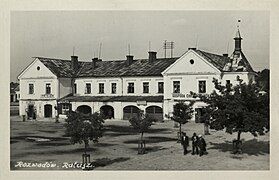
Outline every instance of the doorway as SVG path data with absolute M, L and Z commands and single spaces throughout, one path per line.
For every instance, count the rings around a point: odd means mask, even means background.
M 34 112 L 34 105 L 33 104 L 29 104 L 28 106 L 28 110 L 27 114 L 28 118 L 27 116 L 28 119 L 33 118 Z
M 47 103 L 44 107 L 44 116 L 45 118 L 49 118 L 52 117 L 52 105 L 48 104 Z

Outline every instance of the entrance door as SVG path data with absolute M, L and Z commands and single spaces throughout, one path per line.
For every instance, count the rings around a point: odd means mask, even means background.
M 44 106 L 44 117 L 47 118 L 52 117 L 52 105 L 50 105 L 48 104 Z
M 195 111 L 196 109 L 195 122 L 198 123 L 203 123 L 204 121 L 203 117 L 204 113 L 202 108 L 196 108 Z
M 114 108 L 112 106 L 106 105 L 104 106 L 103 106 L 100 108 L 101 112 L 105 119 L 109 119 L 114 118 Z
M 123 108 L 123 118 L 124 120 L 128 120 L 133 117 L 137 117 L 139 112 L 140 112 L 140 109 L 138 107 L 134 106 L 127 106 Z
M 34 105 L 30 104 L 32 105 L 28 105 L 28 114 L 27 112 L 28 119 L 33 118 L 34 112 Z

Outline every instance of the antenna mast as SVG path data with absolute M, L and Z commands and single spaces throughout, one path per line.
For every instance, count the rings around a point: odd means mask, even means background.
M 169 42 L 168 43 L 166 39 L 164 42 L 164 43 L 163 47 L 165 51 L 164 50 L 165 55 L 164 53 L 166 59 L 166 53 L 167 49 L 170 49 L 171 51 L 171 59 L 173 56 L 174 42 L 173 41 Z
M 130 44 L 128 44 L 128 55 L 130 55 Z
M 102 43 L 100 43 L 99 52 L 99 60 L 101 57 L 101 53 Z
M 197 33 L 196 41 L 196 45 L 195 46 L 197 50 L 198 48 L 198 35 Z

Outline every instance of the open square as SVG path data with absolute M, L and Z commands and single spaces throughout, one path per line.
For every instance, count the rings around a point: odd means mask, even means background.
M 105 129 L 104 136 L 100 138 L 99 143 L 94 143 L 90 142 L 89 154 L 91 155 L 91 160 L 95 166 L 95 170 L 269 170 L 269 163 L 270 159 L 269 150 L 269 134 L 255 138 L 251 134 L 243 133 L 242 138 L 244 140 L 243 147 L 243 154 L 238 155 L 232 154 L 232 140 L 237 137 L 235 133 L 231 135 L 221 131 L 210 131 L 211 134 L 205 136 L 208 154 L 201 157 L 189 153 L 183 156 L 183 149 L 180 143 L 177 143 L 177 136 L 178 128 L 174 128 L 174 121 L 166 121 L 162 123 L 155 123 L 148 132 L 143 135 L 146 142 L 147 153 L 142 155 L 137 155 L 137 150 L 139 134 L 135 132 L 128 121 L 120 120 L 106 120 L 104 125 Z M 46 119 L 39 121 L 30 121 L 22 122 L 19 117 L 13 116 L 11 119 L 11 170 L 80 170 L 82 169 L 62 168 L 63 163 L 82 162 L 83 144 L 70 144 L 69 138 L 64 136 L 65 129 L 62 121 L 56 124 L 54 119 Z M 52 168 L 42 168 L 14 167 L 20 161 L 25 162 L 51 162 L 60 167 Z M 190 138 L 195 131 L 198 134 L 203 134 L 203 124 L 199 123 L 190 122 L 182 127 Z M 32 141 L 33 138 L 47 139 L 51 141 Z M 190 153 L 191 148 L 191 141 L 188 150 Z

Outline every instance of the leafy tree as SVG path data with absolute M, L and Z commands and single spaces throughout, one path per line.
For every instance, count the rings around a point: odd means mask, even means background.
M 262 95 L 259 94 L 259 89 L 256 84 L 249 83 L 249 84 L 242 83 L 242 79 L 238 79 L 239 84 L 233 87 L 231 84 L 226 86 L 222 86 L 215 78 L 214 80 L 215 87 L 219 92 L 218 94 L 215 90 L 212 94 L 205 96 L 207 95 L 200 96 L 201 100 L 207 103 L 208 105 L 206 108 L 205 114 L 206 118 L 209 118 L 210 124 L 210 128 L 217 130 L 221 130 L 225 129 L 226 132 L 231 134 L 237 131 L 237 142 L 240 142 L 241 133 L 246 132 L 250 132 L 253 136 L 263 135 L 269 131 L 269 93 Z
M 81 144 L 84 143 L 84 152 L 86 155 L 87 151 L 87 148 L 89 144 L 89 141 L 98 142 L 98 138 L 102 137 L 104 118 L 99 113 L 89 114 L 85 114 L 77 112 L 71 111 L 69 111 L 66 121 L 65 128 L 66 126 L 66 135 L 70 137 L 70 141 L 72 144 L 79 143 Z
M 142 112 L 139 112 L 137 116 L 130 119 L 129 120 L 130 123 L 137 132 L 140 133 L 141 137 L 140 135 L 140 140 L 143 141 L 143 136 L 144 132 L 148 132 L 147 131 L 151 126 L 155 120 L 152 118 L 151 118 Z
M 181 128 L 182 124 L 186 124 L 192 117 L 194 112 L 192 107 L 193 103 L 194 102 L 190 102 L 190 104 L 185 104 L 184 102 L 180 102 L 174 105 L 173 117 L 172 115 L 171 119 L 174 121 L 178 123 L 179 123 L 179 141 L 181 138 Z
M 269 69 L 265 69 L 263 70 L 259 72 L 258 71 L 258 75 L 255 79 L 257 83 L 257 84 L 261 90 L 266 91 L 264 92 L 269 92 L 270 86 L 270 82 L 269 84 L 270 78 L 270 71 Z

